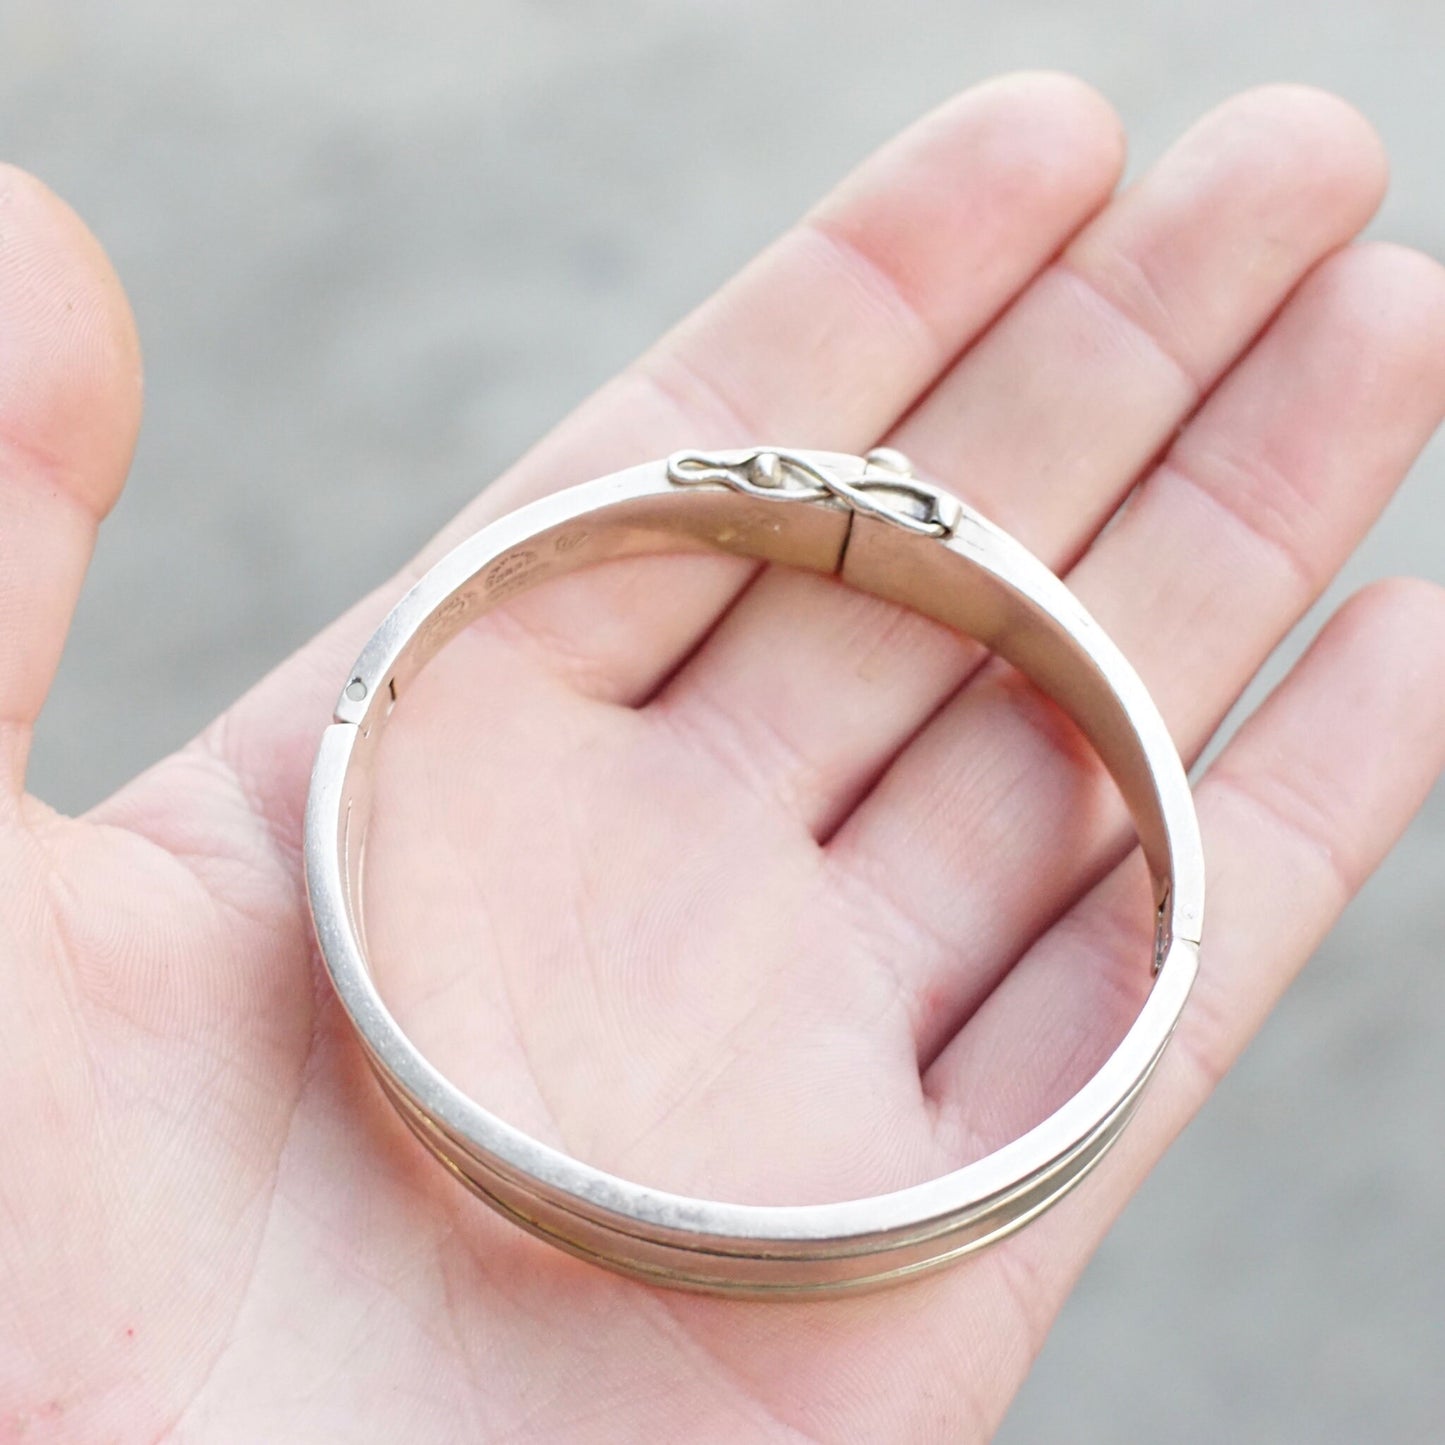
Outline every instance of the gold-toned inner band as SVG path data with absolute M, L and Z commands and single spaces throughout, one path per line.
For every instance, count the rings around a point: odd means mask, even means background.
M 1154 775 L 1126 709 L 1095 661 L 1057 617 L 968 557 L 968 518 L 950 545 L 833 506 L 785 506 L 719 489 L 696 488 L 630 498 L 543 530 L 489 555 L 421 620 L 374 687 L 358 679 L 347 694 L 360 728 L 345 781 L 339 841 L 353 926 L 364 947 L 362 875 L 374 758 L 390 711 L 416 674 L 465 626 L 505 599 L 584 567 L 619 558 L 678 552 L 727 552 L 837 575 L 844 583 L 915 609 L 972 638 L 1013 665 L 1075 721 L 1113 777 L 1128 807 L 1154 883 L 1158 920 L 1155 963 L 1170 945 L 1170 858 L 1168 833 Z

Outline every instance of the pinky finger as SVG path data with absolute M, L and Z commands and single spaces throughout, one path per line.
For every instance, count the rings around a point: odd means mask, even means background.
M 1393 845 L 1445 767 L 1445 590 L 1421 581 L 1390 581 L 1369 587 L 1339 610 L 1289 676 L 1231 742 L 1196 790 L 1209 874 L 1209 899 L 1200 973 L 1176 1034 L 1131 1126 L 1092 1179 L 1051 1214 L 979 1260 L 997 1257 L 999 1283 L 1023 1310 L 1033 1350 L 1095 1246 L 1166 1148 L 1207 1098 L 1352 897 Z M 926 1081 L 949 1149 L 973 1155 L 995 1147 L 1041 1118 L 1092 1073 L 1137 1010 L 1148 984 L 1149 929 L 1146 885 L 1137 858 L 1124 863 L 1026 955 L 936 1062 Z M 985 1118 L 974 1113 L 977 1100 L 999 1099 Z

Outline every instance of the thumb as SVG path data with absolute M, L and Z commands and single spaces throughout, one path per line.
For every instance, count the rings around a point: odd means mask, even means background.
M 0 806 L 8 806 L 21 794 L 32 729 L 51 685 L 100 521 L 117 500 L 130 461 L 140 417 L 140 360 L 134 325 L 121 288 L 98 243 L 69 208 L 33 177 L 0 164 Z

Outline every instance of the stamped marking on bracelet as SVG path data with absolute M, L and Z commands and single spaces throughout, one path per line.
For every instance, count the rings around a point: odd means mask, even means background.
M 535 550 L 527 549 L 506 554 L 491 564 L 482 574 L 483 585 L 490 597 L 497 598 L 508 594 L 530 583 L 539 568 L 545 565 L 543 560 Z
M 468 614 L 474 610 L 476 595 L 475 590 L 465 589 L 452 594 L 441 603 L 419 630 L 419 640 L 425 645 L 443 642 L 463 625 Z

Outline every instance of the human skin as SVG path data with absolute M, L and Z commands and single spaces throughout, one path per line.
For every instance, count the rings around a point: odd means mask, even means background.
M 140 413 L 139 348 L 119 284 L 81 223 L 35 179 L 0 170 L 0 990 L 0 1440 L 68 1442 L 975 1441 L 990 1437 L 1097 1242 L 1421 803 L 1445 760 L 1445 592 L 1421 580 L 1379 582 L 1348 602 L 1197 785 L 1210 888 L 1202 971 L 1177 1035 L 1122 1143 L 1072 1196 L 1008 1241 L 900 1289 L 812 1303 L 737 1302 L 661 1292 L 573 1261 L 497 1219 L 423 1155 L 383 1102 L 319 973 L 297 852 L 309 763 L 351 658 L 392 599 L 451 542 L 530 497 L 673 449 L 767 442 L 851 450 L 893 444 L 1059 569 L 1136 665 L 1191 760 L 1271 649 L 1332 578 L 1445 413 L 1445 272 L 1418 252 L 1354 239 L 1383 194 L 1386 162 L 1370 127 L 1340 100 L 1295 86 L 1258 89 L 1223 104 L 1122 193 L 1120 127 L 1104 100 L 1073 78 L 1029 73 L 974 88 L 903 134 L 484 492 L 429 549 L 250 691 L 193 742 L 78 819 L 24 793 L 25 759 L 100 521 L 120 493 Z M 1078 1086 L 1122 1031 L 1149 986 L 1149 908 L 1112 786 L 1066 720 L 965 639 L 838 583 L 729 558 L 663 557 L 608 564 L 515 600 L 470 626 L 402 700 L 382 756 L 368 868 L 369 933 L 383 990 L 418 1043 L 489 1108 L 593 1163 L 695 1195 L 788 1203 L 868 1194 L 941 1173 L 1015 1136 Z

